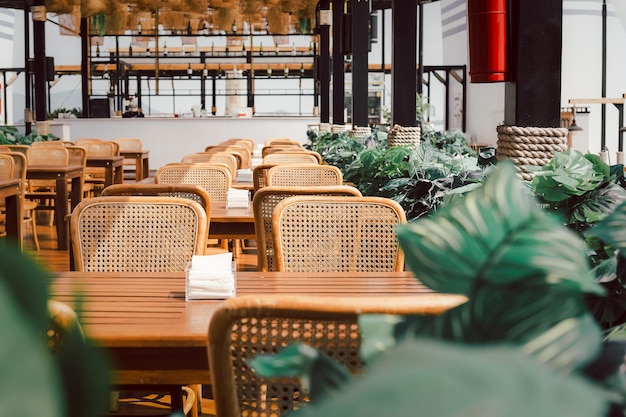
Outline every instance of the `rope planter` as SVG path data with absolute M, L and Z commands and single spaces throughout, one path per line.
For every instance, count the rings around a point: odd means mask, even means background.
M 350 131 L 349 136 L 352 137 L 357 137 L 370 136 L 371 134 L 371 128 L 369 127 L 362 127 L 354 126 L 352 130 Z
M 421 139 L 421 130 L 419 126 L 413 127 L 405 127 L 398 125 L 394 125 L 394 127 L 389 131 L 387 141 L 387 147 L 399 146 L 403 145 L 416 144 L 420 143 Z
M 552 128 L 522 127 L 501 125 L 497 127 L 498 138 L 497 143 L 497 156 L 498 160 L 509 159 L 518 167 L 521 178 L 526 181 L 531 181 L 534 175 L 525 166 L 542 166 L 548 163 L 552 158 L 555 153 L 567 150 L 567 138 L 568 130 L 565 128 Z

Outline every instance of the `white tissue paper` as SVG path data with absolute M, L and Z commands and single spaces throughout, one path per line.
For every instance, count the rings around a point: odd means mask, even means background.
M 208 255 L 202 256 L 194 255 L 186 270 L 186 285 L 185 300 L 212 299 L 224 299 L 234 297 L 236 292 L 235 268 L 232 259 L 232 253 L 228 252 L 222 254 Z
M 253 180 L 253 171 L 250 169 L 241 169 L 237 170 L 237 181 L 242 182 L 252 182 Z
M 249 208 L 250 199 L 248 190 L 242 189 L 230 188 L 227 193 L 227 197 L 226 208 Z

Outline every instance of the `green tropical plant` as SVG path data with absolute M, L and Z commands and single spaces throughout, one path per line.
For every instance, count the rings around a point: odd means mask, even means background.
M 624 347 L 620 345 L 610 367 L 601 358 L 606 354 L 599 327 L 586 308 L 585 294 L 603 294 L 604 288 L 594 281 L 588 265 L 583 240 L 573 231 L 563 226 L 561 220 L 543 208 L 518 180 L 515 169 L 507 162 L 496 168 L 480 187 L 428 217 L 417 220 L 399 228 L 398 235 L 409 266 L 425 285 L 437 291 L 466 294 L 469 301 L 438 316 L 412 316 L 389 321 L 376 316 L 362 316 L 365 345 L 389 345 L 390 338 L 392 347 L 368 359 L 368 368 L 364 377 L 353 377 L 346 387 L 324 394 L 310 406 L 296 412 L 298 416 L 403 415 L 456 416 L 460 415 L 535 416 L 571 415 L 597 417 L 620 411 L 626 385 L 618 370 L 624 362 Z M 315 367 L 292 359 L 291 373 L 305 372 Z M 286 369 L 275 372 L 264 357 L 263 376 L 277 376 Z M 341 382 L 338 372 L 324 365 L 331 376 L 325 375 L 325 381 Z M 375 337 L 368 331 L 368 326 L 376 328 Z M 307 374 L 313 388 L 317 383 Z M 283 357 L 276 360 L 284 365 Z
M 61 140 L 53 134 L 42 135 L 32 132 L 30 134 L 26 135 L 21 134 L 16 127 L 12 126 L 0 126 L 0 145 L 9 145 L 18 144 L 29 145 L 34 142 L 42 141 L 55 140 Z
M 74 326 L 62 334 L 61 343 L 56 345 L 53 353 L 45 343 L 50 331 L 59 331 L 51 326 L 51 318 L 48 308 L 48 284 L 51 280 L 51 275 L 33 259 L 24 254 L 14 245 L 5 240 L 0 241 L 0 326 L 2 337 L 0 353 L 0 366 L 3 374 L 0 400 L 3 415 L 83 417 L 89 415 L 98 415 L 107 411 L 109 390 L 107 360 Z

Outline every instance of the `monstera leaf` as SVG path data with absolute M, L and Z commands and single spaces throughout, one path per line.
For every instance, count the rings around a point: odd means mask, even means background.
M 425 285 L 439 292 L 458 293 L 470 296 L 479 282 L 497 285 L 519 284 L 526 281 L 534 285 L 564 285 L 575 291 L 581 291 L 602 293 L 602 289 L 591 279 L 583 241 L 540 207 L 523 189 L 512 163 L 500 163 L 481 188 L 467 194 L 464 199 L 435 213 L 432 217 L 421 219 L 399 227 L 398 236 L 400 244 L 405 253 L 408 266 Z
M 589 234 L 598 237 L 606 243 L 620 250 L 623 255 L 626 255 L 626 203 L 622 203 L 610 214 L 602 221 L 589 230 Z

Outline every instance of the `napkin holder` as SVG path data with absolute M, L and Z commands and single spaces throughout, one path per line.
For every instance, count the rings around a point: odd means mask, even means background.
M 190 280 L 190 273 L 192 270 L 192 263 L 191 261 L 187 263 L 185 270 L 185 301 L 198 300 L 222 300 L 232 298 L 236 296 L 237 277 L 236 270 L 236 263 L 234 260 L 231 264 L 230 272 L 232 275 L 232 291 L 225 293 L 222 292 L 211 294 L 207 292 L 199 292 L 194 290 L 191 284 L 193 284 Z M 210 279 L 210 272 L 207 272 L 206 279 Z

